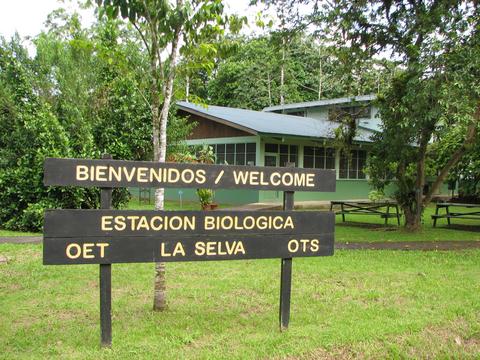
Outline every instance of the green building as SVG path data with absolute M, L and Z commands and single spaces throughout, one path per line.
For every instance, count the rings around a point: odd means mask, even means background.
M 376 107 L 372 103 L 374 95 L 367 95 L 347 98 L 341 98 L 268 107 L 261 111 L 257 111 L 215 106 L 205 106 L 184 102 L 177 102 L 179 115 L 188 117 L 190 121 L 195 121 L 197 125 L 187 142 L 190 145 L 209 145 L 213 147 L 218 164 L 252 165 L 261 166 L 284 166 L 289 162 L 295 163 L 297 167 L 329 169 L 335 169 L 337 178 L 337 191 L 333 193 L 318 193 L 298 192 L 295 196 L 295 201 L 367 199 L 371 190 L 365 170 L 372 135 L 381 129 Z M 282 192 L 270 191 L 232 190 L 216 190 L 215 195 L 216 202 L 232 204 L 281 201 Z M 334 147 L 335 131 L 339 125 L 339 120 L 347 115 L 354 119 L 357 129 L 350 158 Z M 195 190 L 179 189 L 170 189 L 166 191 L 167 199 L 178 200 L 181 195 L 184 200 L 197 200 Z
M 187 142 L 190 145 L 209 145 L 213 147 L 217 163 L 222 164 L 269 166 L 284 166 L 288 162 L 293 162 L 299 167 L 329 169 L 335 169 L 337 176 L 337 193 L 296 193 L 296 201 L 344 199 L 366 199 L 371 190 L 364 170 L 372 134 L 380 129 L 380 119 L 376 118 L 377 110 L 371 103 L 375 96 L 368 95 L 349 98 L 332 99 L 270 107 L 260 111 L 214 106 L 205 106 L 184 102 L 177 102 L 179 115 L 188 117 L 190 121 L 195 121 L 197 125 Z M 232 204 L 281 201 L 282 192 L 272 191 L 230 190 L 216 190 L 215 195 L 216 202 Z M 338 119 L 348 114 L 356 120 L 357 131 L 351 156 L 351 161 L 342 153 L 334 148 L 333 141 L 335 137 L 334 133 L 339 124 Z M 196 200 L 195 190 L 179 189 L 169 189 L 166 193 L 167 199 L 178 200 L 181 194 L 183 200 Z

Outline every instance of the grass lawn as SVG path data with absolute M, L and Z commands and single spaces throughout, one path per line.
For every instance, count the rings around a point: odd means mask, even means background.
M 6 230 L 0 229 L 0 237 L 20 236 L 40 236 L 43 234 L 39 233 L 29 232 L 25 232 Z
M 169 310 L 160 314 L 152 311 L 153 264 L 131 264 L 113 265 L 112 277 L 113 321 L 113 349 L 103 350 L 99 349 L 99 320 L 98 265 L 62 266 L 42 266 L 41 261 L 41 245 L 23 245 L 1 244 L 0 253 L 9 259 L 8 264 L 0 264 L 0 357 L 5 359 L 32 358 L 122 359 L 127 358 L 175 359 L 268 358 L 301 358 L 305 359 L 361 357 L 366 358 L 480 358 L 480 251 L 473 250 L 457 252 L 337 251 L 334 257 L 294 259 L 291 316 L 290 329 L 283 333 L 278 332 L 279 260 L 167 263 L 167 278 Z
M 198 201 L 194 202 L 189 201 L 185 202 L 185 201 L 180 205 L 179 201 L 174 201 L 166 200 L 164 203 L 165 210 L 201 210 L 200 204 Z M 127 209 L 132 210 L 154 210 L 154 203 L 149 204 L 141 203 L 136 199 L 132 198 L 128 204 Z

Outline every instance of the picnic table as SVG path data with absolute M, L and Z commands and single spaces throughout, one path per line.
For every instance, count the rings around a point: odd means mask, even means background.
M 480 219 L 480 204 L 469 204 L 457 203 L 441 202 L 436 203 L 436 208 L 435 213 L 432 217 L 433 221 L 433 227 L 437 227 L 436 226 L 437 219 L 446 218 L 449 226 L 452 218 L 473 219 Z M 470 209 L 474 210 L 460 211 L 450 211 L 450 208 L 454 208 L 459 207 Z M 445 214 L 439 214 L 439 210 L 443 209 L 445 210 Z
M 400 225 L 400 215 L 398 205 L 395 201 L 383 201 L 379 202 L 363 201 L 331 201 L 330 211 L 333 211 L 333 206 L 340 205 L 340 210 L 335 212 L 336 215 L 342 215 L 343 222 L 345 222 L 345 215 L 351 214 L 360 215 L 376 215 L 381 217 L 385 219 L 385 225 L 388 225 L 388 218 L 397 218 L 398 225 Z M 392 209 L 395 212 L 391 212 Z

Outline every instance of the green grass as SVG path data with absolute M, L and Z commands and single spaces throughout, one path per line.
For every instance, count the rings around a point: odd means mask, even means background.
M 29 232 L 25 232 L 6 230 L 0 229 L 0 237 L 20 236 L 39 236 L 43 235 L 41 233 Z
M 103 350 L 99 349 L 98 288 L 98 266 L 42 266 L 41 261 L 41 245 L 20 245 L 2 244 L 0 253 L 9 259 L 8 264 L 0 264 L 0 357 L 5 359 L 32 358 L 122 359 L 126 358 L 171 359 L 211 359 L 302 358 L 307 359 L 330 358 L 480 358 L 480 250 L 457 252 L 337 251 L 334 257 L 294 259 L 291 316 L 290 329 L 282 334 L 278 330 L 279 260 L 172 263 L 167 264 L 168 312 L 152 313 L 153 264 L 131 264 L 113 265 L 112 277 L 113 321 L 113 349 Z
M 185 201 L 181 204 L 177 201 L 173 201 L 167 200 L 164 202 L 165 210 L 201 210 L 199 202 L 195 202 Z M 131 199 L 126 209 L 135 210 L 154 210 L 154 203 L 152 200 L 151 204 L 140 203 L 137 199 Z

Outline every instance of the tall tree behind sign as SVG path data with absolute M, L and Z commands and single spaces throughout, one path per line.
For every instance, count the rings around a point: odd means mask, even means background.
M 396 178 L 397 190 L 395 195 L 405 214 L 406 226 L 412 231 L 420 228 L 423 211 L 440 187 L 450 171 L 476 141 L 480 120 L 479 54 L 480 12 L 477 1 L 424 0 L 420 1 L 399 0 L 395 1 L 378 0 L 354 2 L 339 0 L 323 9 L 316 8 L 308 19 L 339 44 L 349 44 L 370 56 L 393 57 L 401 65 L 389 86 L 379 97 L 378 103 L 384 130 L 377 135 L 370 161 L 370 175 L 377 186 L 383 187 L 392 177 Z M 447 156 L 439 162 L 432 151 L 431 140 L 438 142 L 454 138 L 458 140 Z M 429 187 L 425 186 L 427 175 L 432 175 L 434 180 Z M 429 173 L 429 161 L 433 163 L 434 171 Z M 391 177 L 385 176 L 386 169 L 391 169 Z M 453 132 L 460 131 L 460 136 L 452 137 Z
M 178 0 L 174 3 L 166 0 L 120 0 L 116 1 L 106 0 L 96 0 L 102 14 L 106 14 L 110 18 L 121 17 L 128 20 L 139 33 L 142 39 L 150 60 L 150 104 L 153 132 L 153 149 L 155 161 L 164 162 L 166 155 L 166 130 L 169 111 L 172 100 L 177 61 L 180 48 L 186 46 L 197 47 L 202 40 L 206 38 L 205 34 L 222 34 L 222 26 L 226 23 L 226 19 L 222 17 L 223 7 L 221 0 Z M 165 264 L 157 263 L 155 267 L 156 271 L 155 280 L 154 310 L 162 310 L 166 308 L 165 289 Z M 155 207 L 158 211 L 163 209 L 164 197 L 164 189 L 157 189 L 155 197 Z

